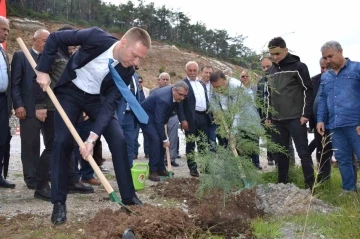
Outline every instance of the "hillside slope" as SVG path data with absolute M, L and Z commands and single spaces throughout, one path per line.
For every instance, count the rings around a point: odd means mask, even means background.
M 179 49 L 177 47 L 164 44 L 160 42 L 153 41 L 152 47 L 147 56 L 141 63 L 139 73 L 144 79 L 144 86 L 151 88 L 156 86 L 156 81 L 157 77 L 161 71 L 171 72 L 172 77 L 171 82 L 173 83 L 181 79 L 185 78 L 184 68 L 186 63 L 191 60 L 198 62 L 199 66 L 211 65 L 216 69 L 222 69 L 220 70 L 230 69 L 238 72 L 242 70 L 241 67 L 230 64 L 230 63 L 219 61 L 213 58 L 202 56 L 187 50 Z M 11 31 L 7 43 L 7 51 L 11 59 L 13 53 L 20 49 L 16 41 L 16 37 L 21 37 L 27 46 L 31 47 L 33 34 L 37 29 L 42 28 L 48 29 L 51 32 L 56 30 L 64 25 L 66 23 L 50 22 L 44 22 L 22 18 L 9 17 Z M 116 37 L 120 39 L 121 35 L 112 33 Z M 81 29 L 81 26 L 74 26 L 77 28 Z

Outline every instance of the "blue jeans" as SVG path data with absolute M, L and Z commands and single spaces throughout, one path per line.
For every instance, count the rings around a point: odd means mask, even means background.
M 210 146 L 210 150 L 211 152 L 215 152 L 216 150 L 216 133 L 217 125 L 213 123 L 213 124 L 210 125 L 208 129 L 208 142 Z
M 330 130 L 332 134 L 332 144 L 334 149 L 335 157 L 338 162 L 338 164 L 342 179 L 342 186 L 344 190 L 351 191 L 357 191 L 356 186 L 357 171 L 356 166 L 356 162 L 354 162 L 352 157 L 353 151 L 357 158 L 360 158 L 360 137 L 356 131 L 356 126 L 351 126 L 347 127 L 341 127 Z

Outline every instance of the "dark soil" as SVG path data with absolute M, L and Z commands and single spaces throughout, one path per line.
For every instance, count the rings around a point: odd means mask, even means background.
M 251 235 L 250 220 L 263 215 L 263 211 L 256 207 L 256 193 L 255 189 L 242 191 L 239 195 L 232 195 L 224 201 L 224 197 L 222 191 L 212 191 L 199 200 L 197 190 L 199 183 L 198 179 L 188 178 L 180 178 L 166 181 L 155 186 L 154 189 L 158 195 L 183 201 L 185 199 L 187 202 L 189 214 L 193 216 L 196 225 L 200 227 L 205 231 L 208 230 L 214 234 L 218 234 L 226 236 L 236 236 L 240 234 Z
M 142 207 L 130 207 L 136 214 L 127 215 L 127 214 L 120 210 L 114 211 L 107 209 L 100 211 L 96 214 L 95 218 L 91 220 L 85 228 L 86 235 L 85 238 L 94 239 L 102 239 L 121 238 L 126 229 L 132 229 L 135 233 L 135 237 L 137 238 L 197 238 L 201 232 L 200 228 L 196 226 L 190 217 L 186 213 L 179 209 L 175 208 L 164 208 L 146 204 Z

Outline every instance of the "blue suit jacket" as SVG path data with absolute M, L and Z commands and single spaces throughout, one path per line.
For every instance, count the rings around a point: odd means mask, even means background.
M 81 68 L 110 48 L 118 39 L 98 28 L 97 27 L 80 30 L 59 31 L 51 33 L 47 39 L 40 61 L 36 69 L 42 72 L 49 73 L 59 47 L 64 46 L 80 46 L 77 52 L 70 58 L 66 67 L 62 75 L 54 88 L 56 94 L 56 87 L 60 87 L 76 78 L 75 70 Z M 110 72 L 102 82 L 100 90 L 100 99 L 103 106 L 98 115 L 92 131 L 100 136 L 104 130 L 115 115 L 115 111 L 122 97 L 112 78 Z M 115 68 L 116 70 L 127 85 L 129 84 L 135 71 L 133 67 L 124 68 L 120 63 Z
M 120 124 L 122 123 L 124 118 L 124 114 L 126 113 L 126 103 L 127 103 L 125 99 L 123 98 L 122 97 L 118 106 L 117 111 L 118 120 Z M 140 104 L 140 93 L 139 88 L 138 75 L 136 72 L 133 77 L 134 77 L 136 85 L 136 89 L 137 89 L 135 96 L 135 97 Z
M 148 124 L 155 124 L 157 131 L 160 136 L 162 141 L 166 140 L 167 138 L 165 133 L 164 126 L 168 121 L 174 110 L 178 109 L 179 103 L 173 101 L 172 86 L 167 86 L 161 88 L 157 90 L 148 97 L 145 100 L 141 105 L 148 115 L 149 116 L 149 120 Z

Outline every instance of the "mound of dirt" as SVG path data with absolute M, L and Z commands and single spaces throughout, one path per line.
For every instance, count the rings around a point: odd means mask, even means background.
M 194 219 L 196 225 L 202 228 L 203 231 L 209 231 L 215 234 L 227 236 L 237 236 L 240 234 L 251 235 L 250 220 L 263 215 L 264 213 L 262 210 L 257 208 L 257 195 L 255 189 L 242 191 L 239 195 L 232 195 L 225 199 L 223 193 L 219 190 L 209 193 L 200 199 L 198 198 L 197 190 L 199 182 L 197 179 L 189 178 L 180 178 L 166 181 L 155 186 L 154 189 L 157 194 L 161 196 L 183 201 L 185 201 L 188 212 Z
M 106 209 L 98 212 L 95 217 L 91 220 L 85 228 L 85 238 L 92 239 L 100 239 L 121 238 L 126 229 L 130 229 L 134 231 L 136 238 L 187 238 L 191 235 L 192 238 L 197 238 L 202 230 L 195 225 L 192 219 L 184 212 L 176 208 L 166 208 L 154 206 L 146 204 L 141 207 L 129 207 L 136 213 L 129 215 L 120 210 L 114 212 L 110 209 Z

